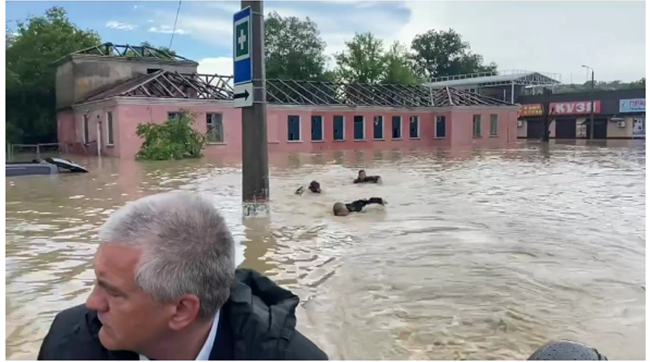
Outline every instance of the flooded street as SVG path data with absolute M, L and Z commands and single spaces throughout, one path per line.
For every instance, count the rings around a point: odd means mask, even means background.
M 73 159 L 90 168 L 92 173 L 6 180 L 6 245 L 7 359 L 34 359 L 55 312 L 84 301 L 93 284 L 92 256 L 96 249 L 95 231 L 113 210 L 144 195 L 176 189 L 194 190 L 210 197 L 225 216 L 239 244 L 239 263 L 262 272 L 301 296 L 302 304 L 298 311 L 299 327 L 334 359 L 522 359 L 551 338 L 569 338 L 592 344 L 611 359 L 645 359 L 645 228 L 645 143 L 626 141 L 593 146 L 552 144 L 549 149 L 532 142 L 507 149 L 339 152 L 313 155 L 271 155 L 272 220 L 241 222 L 241 170 L 238 161 L 202 160 L 177 162 L 141 163 L 111 159 Z M 347 201 L 374 196 L 387 198 L 387 208 L 370 207 L 363 213 L 337 219 L 330 214 L 334 201 Z M 352 185 L 358 168 L 383 176 L 383 185 Z M 294 196 L 295 188 L 314 179 L 320 181 L 325 194 Z

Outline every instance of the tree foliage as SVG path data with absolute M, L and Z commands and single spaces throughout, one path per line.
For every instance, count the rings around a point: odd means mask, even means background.
M 150 122 L 137 124 L 136 135 L 145 140 L 136 156 L 136 160 L 175 160 L 187 158 L 198 158 L 202 157 L 202 151 L 206 143 L 206 136 L 194 129 L 195 116 L 187 110 L 182 110 L 180 118 L 168 120 L 163 123 L 156 123 Z
M 100 44 L 100 39 L 96 32 L 89 30 L 81 30 L 70 22 L 64 9 L 60 7 L 53 7 L 46 11 L 44 15 L 31 17 L 24 22 L 18 22 L 17 27 L 6 40 L 10 40 L 6 49 L 6 67 L 7 141 L 31 143 L 56 142 L 55 85 L 55 76 L 56 68 L 52 63 L 68 54 L 81 49 Z
M 148 47 L 153 48 L 166 53 L 172 56 L 174 56 L 178 54 L 173 50 L 167 47 L 163 46 L 155 46 L 151 45 L 148 41 L 143 41 L 145 42 L 141 42 L 139 46 L 144 47 Z M 129 50 L 125 52 L 125 56 L 130 57 L 135 57 L 136 55 L 134 51 L 133 50 Z
M 338 78 L 347 82 L 354 82 L 375 84 L 380 83 L 403 84 L 411 84 L 421 82 L 414 70 L 414 67 L 406 46 L 396 41 L 386 51 L 383 41 L 369 33 L 356 34 L 352 40 L 345 43 L 347 50 L 335 55 L 337 65 L 336 72 Z
M 451 29 L 447 31 L 442 31 L 430 30 L 422 34 L 416 35 L 411 44 L 412 56 L 419 74 L 424 77 L 428 78 L 461 74 L 467 73 L 486 72 L 496 71 L 497 66 L 494 62 L 484 66 L 482 56 L 471 52 L 469 43 L 462 41 L 461 35 Z
M 330 74 L 326 70 L 327 58 L 324 53 L 326 44 L 321 38 L 316 24 L 308 18 L 301 20 L 296 17 L 282 17 L 276 12 L 272 12 L 265 20 L 265 52 L 266 60 L 265 65 L 267 78 L 274 79 L 326 80 Z
M 598 91 L 608 91 L 630 89 L 645 89 L 645 78 L 642 78 L 637 81 L 626 83 L 619 80 L 611 81 L 595 81 L 594 89 Z M 556 93 L 563 93 L 586 92 L 590 90 L 592 86 L 591 81 L 587 81 L 582 84 L 576 83 L 566 84 L 562 84 L 556 87 L 554 91 Z

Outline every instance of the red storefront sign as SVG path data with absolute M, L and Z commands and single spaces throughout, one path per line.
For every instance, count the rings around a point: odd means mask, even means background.
M 570 115 L 587 114 L 591 113 L 591 101 L 579 101 L 575 102 L 563 102 L 551 103 L 551 115 Z M 594 113 L 600 113 L 600 101 L 594 101 Z
M 556 102 L 550 104 L 550 115 L 570 115 L 591 114 L 591 101 L 577 101 L 575 102 Z M 541 104 L 524 104 L 520 106 L 519 117 L 538 116 L 542 116 L 543 112 Z M 594 101 L 594 113 L 600 113 L 600 101 Z

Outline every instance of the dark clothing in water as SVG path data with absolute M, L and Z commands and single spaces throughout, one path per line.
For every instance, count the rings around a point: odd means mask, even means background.
M 367 199 L 362 199 L 354 201 L 355 202 L 345 204 L 346 208 L 351 212 L 361 212 L 365 206 L 372 204 L 378 204 L 383 205 L 384 203 L 382 198 L 374 197 L 371 198 L 366 200 Z
M 354 180 L 354 182 L 355 184 L 360 183 L 378 183 L 380 179 L 380 176 L 366 176 L 363 180 L 358 178 Z
M 231 290 L 230 297 L 221 310 L 216 337 L 210 356 L 210 360 L 328 360 L 327 355 L 296 329 L 296 321 L 295 310 L 299 303 L 299 297 L 278 286 L 274 282 L 254 271 L 242 269 L 236 271 L 236 280 Z M 96 312 L 88 310 L 83 304 L 60 312 L 56 316 L 43 342 L 38 355 L 38 360 L 139 360 L 138 353 L 127 351 L 109 351 L 101 345 L 98 336 L 101 325 Z

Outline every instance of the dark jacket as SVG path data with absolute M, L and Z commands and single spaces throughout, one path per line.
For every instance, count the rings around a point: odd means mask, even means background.
M 353 181 L 354 184 L 363 183 L 378 183 L 381 178 L 380 176 L 366 176 L 364 180 L 357 178 Z
M 296 320 L 295 311 L 300 299 L 292 293 L 278 286 L 274 282 L 254 271 L 241 269 L 236 271 L 236 284 L 231 288 L 231 295 L 221 311 L 216 340 L 210 355 L 210 360 L 328 360 L 327 355 L 296 329 Z M 88 310 L 83 304 L 58 313 L 44 339 L 37 360 L 139 360 L 138 354 L 127 351 L 108 351 L 100 343 L 98 333 L 101 326 L 95 311 Z

